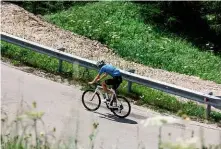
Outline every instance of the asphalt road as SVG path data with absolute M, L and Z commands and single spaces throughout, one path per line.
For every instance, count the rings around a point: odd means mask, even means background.
M 113 116 L 113 114 L 108 110 L 102 102 L 102 107 L 95 112 L 88 112 L 83 106 L 81 102 L 81 96 L 83 92 L 80 86 L 70 86 L 51 81 L 19 70 L 2 62 L 1 63 L 1 105 L 13 116 L 20 100 L 22 99 L 31 104 L 35 100 L 37 103 L 38 109 L 45 112 L 43 119 L 48 129 L 56 128 L 56 137 L 59 139 L 69 140 L 77 137 L 77 141 L 78 145 L 85 149 L 89 148 L 90 143 L 89 136 L 92 131 L 92 126 L 93 122 L 99 122 L 98 131 L 95 138 L 95 149 L 102 149 L 100 148 L 109 149 L 115 148 L 122 149 L 137 149 L 139 144 L 143 144 L 139 148 L 143 146 L 147 149 L 156 149 L 158 145 L 158 137 L 159 131 L 158 127 L 153 126 L 149 127 L 144 127 L 140 122 L 140 121 L 160 114 L 145 108 L 132 105 L 132 112 L 130 116 L 125 119 L 119 119 Z M 208 125 L 192 121 L 185 125 L 189 129 L 185 130 L 181 125 L 164 126 L 162 129 L 162 135 L 163 141 L 169 140 L 173 141 L 182 135 L 190 138 L 192 130 L 194 130 L 194 135 L 198 136 L 200 125 L 203 129 L 206 144 L 218 144 L 220 141 L 220 134 L 221 129 L 213 125 Z M 168 133 L 172 133 L 171 137 L 168 137 Z

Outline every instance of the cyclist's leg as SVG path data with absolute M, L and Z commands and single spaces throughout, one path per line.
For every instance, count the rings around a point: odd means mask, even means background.
M 112 87 L 115 92 L 116 96 L 117 94 L 117 90 L 120 85 L 122 82 L 122 77 L 120 76 L 116 76 L 118 77 L 114 77 L 113 80 L 114 80 L 113 83 L 113 87 Z
M 114 77 L 113 81 L 114 79 L 113 84 L 113 88 L 115 91 L 115 93 L 122 82 L 122 77 L 120 76 L 116 76 L 118 77 Z
M 105 80 L 102 84 L 103 90 L 108 93 L 112 93 L 111 90 L 106 86 L 109 85 L 113 85 L 114 81 L 113 83 L 113 79 L 109 79 Z

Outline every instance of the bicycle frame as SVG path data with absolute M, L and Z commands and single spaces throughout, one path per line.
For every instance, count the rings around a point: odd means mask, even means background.
M 94 97 L 96 93 L 98 93 L 103 96 L 103 97 L 106 101 L 108 97 L 108 95 L 105 91 L 105 93 L 106 98 L 104 97 L 102 91 L 101 93 L 101 88 L 103 91 L 103 87 L 101 85 L 97 85 L 96 89 L 95 90 L 91 100 L 93 100 Z M 112 89 L 110 89 L 112 93 L 112 98 L 111 96 L 110 104 L 112 102 L 114 98 L 113 99 L 114 95 L 117 101 L 117 96 L 115 91 L 111 88 Z M 108 107 L 110 106 L 109 104 Z

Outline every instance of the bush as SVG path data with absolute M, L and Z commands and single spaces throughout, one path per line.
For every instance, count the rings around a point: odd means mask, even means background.
M 203 79 L 206 79 L 221 83 L 221 58 L 210 52 L 203 52 L 190 43 L 183 39 L 175 36 L 172 34 L 166 33 L 156 26 L 149 24 L 144 24 L 140 12 L 142 7 L 129 2 L 96 2 L 98 3 L 89 4 L 81 7 L 77 6 L 72 7 L 72 9 L 51 15 L 46 15 L 45 18 L 51 22 L 65 29 L 90 38 L 106 44 L 124 58 L 156 68 L 167 70 L 189 75 L 199 76 Z
M 28 11 L 33 13 L 36 14 L 41 14 L 41 15 L 53 13 L 61 11 L 66 10 L 71 7 L 75 5 L 84 5 L 89 2 L 83 1 L 11 1 L 11 3 L 13 3 L 22 7 Z

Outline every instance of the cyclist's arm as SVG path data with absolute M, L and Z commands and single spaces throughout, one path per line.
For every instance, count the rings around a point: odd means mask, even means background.
M 100 74 L 98 74 L 91 83 L 97 82 L 98 79 L 99 81 L 100 75 Z
M 99 80 L 100 80 L 107 76 L 109 74 L 105 73 L 104 72 L 103 76 L 101 76 Z
M 92 80 L 93 83 L 98 81 L 102 79 L 107 76 L 107 73 L 104 73 L 102 77 L 99 73 L 96 77 L 95 77 L 93 81 Z
M 91 83 L 92 83 L 92 84 L 96 82 L 98 81 L 96 80 L 100 80 L 100 76 L 101 76 L 103 72 L 104 74 L 104 70 L 105 69 L 101 68 L 98 74 L 94 79 L 92 82 L 88 82 Z M 103 78 L 103 77 L 102 76 L 102 78 Z

